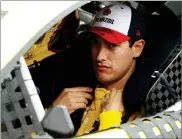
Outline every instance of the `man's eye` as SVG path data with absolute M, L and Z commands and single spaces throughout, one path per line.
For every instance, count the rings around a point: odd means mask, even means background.
M 91 46 L 94 46 L 98 44 L 100 42 L 97 40 L 91 40 Z
M 118 47 L 118 45 L 107 42 L 107 45 L 111 48 L 115 48 L 117 45 Z
M 116 47 L 118 45 L 112 44 L 108 45 L 112 48 Z

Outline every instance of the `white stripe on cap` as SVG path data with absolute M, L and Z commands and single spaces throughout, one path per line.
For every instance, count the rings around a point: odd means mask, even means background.
M 110 6 L 106 8 L 105 8 L 98 13 L 95 18 L 93 22 L 92 27 L 103 27 L 117 31 L 125 35 L 128 35 L 129 27 L 130 29 L 131 17 L 131 11 L 130 7 L 120 4 L 122 5 L 116 5 Z M 112 11 L 107 11 L 106 14 L 108 13 L 108 15 L 103 15 L 103 13 L 106 9 L 110 9 Z

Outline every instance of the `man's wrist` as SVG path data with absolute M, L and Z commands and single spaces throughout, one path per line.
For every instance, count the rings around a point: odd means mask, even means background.
M 118 111 L 122 113 L 125 111 L 123 109 L 115 108 L 104 108 L 103 107 L 102 112 L 113 111 Z

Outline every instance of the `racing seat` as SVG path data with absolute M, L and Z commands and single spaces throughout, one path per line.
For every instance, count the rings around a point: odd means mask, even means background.
M 145 99 L 145 104 L 146 116 L 150 116 L 158 113 L 163 111 L 180 100 L 181 100 L 182 86 L 182 47 L 181 43 L 180 22 L 171 21 L 165 19 L 162 23 L 160 20 L 159 27 L 162 25 L 164 26 L 160 28 L 164 31 L 161 35 L 161 31 L 159 34 L 163 40 L 164 44 L 160 46 L 159 45 L 153 58 L 155 62 L 153 62 L 154 64 L 160 66 L 157 68 L 156 66 L 155 70 L 151 76 L 151 77 L 155 79 L 151 79 L 151 84 L 153 84 L 149 90 L 148 94 L 147 92 L 147 97 L 143 98 Z M 166 24 L 165 26 L 165 21 L 169 24 L 171 29 L 170 30 Z M 161 59 L 161 65 L 159 64 Z M 166 31 L 164 30 L 162 29 L 166 29 Z M 152 54 L 151 52 L 151 56 L 152 58 Z
M 175 50 L 170 56 L 166 62 L 164 66 L 166 65 L 167 67 L 161 74 L 159 71 L 155 71 L 154 79 L 157 75 L 158 77 L 158 79 L 150 89 L 145 101 L 146 107 L 145 105 L 147 117 L 158 113 L 163 111 L 178 101 L 181 100 L 182 86 L 182 45 L 179 45 L 178 49 Z M 168 65 L 167 63 L 172 60 L 172 62 Z M 177 54 L 176 56 L 176 52 L 178 52 Z M 174 58 L 172 57 L 175 56 Z

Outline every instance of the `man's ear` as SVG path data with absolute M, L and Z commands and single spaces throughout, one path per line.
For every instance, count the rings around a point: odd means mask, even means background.
M 133 57 L 136 58 L 140 56 L 143 50 L 145 45 L 145 41 L 142 39 L 141 39 L 137 41 L 136 40 L 132 47 Z

